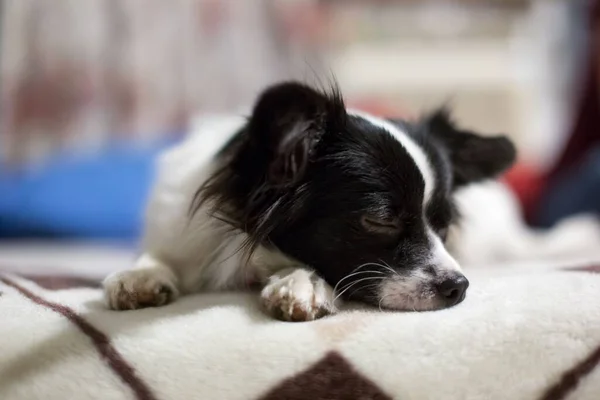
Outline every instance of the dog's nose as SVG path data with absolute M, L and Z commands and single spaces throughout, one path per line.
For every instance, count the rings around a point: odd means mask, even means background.
M 468 286 L 469 286 L 469 282 L 464 276 L 460 275 L 460 276 L 447 279 L 442 282 L 437 288 L 439 293 L 445 300 L 448 306 L 452 306 L 457 304 L 464 300 Z

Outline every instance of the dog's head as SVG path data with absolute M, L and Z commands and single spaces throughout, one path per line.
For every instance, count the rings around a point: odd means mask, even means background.
M 496 176 L 510 166 L 515 157 L 515 148 L 504 136 L 484 137 L 456 127 L 445 111 L 438 111 L 416 122 L 386 120 L 347 110 L 337 89 L 327 94 L 298 83 L 284 83 L 266 90 L 260 97 L 244 130 L 221 155 L 226 161 L 224 167 L 209 180 L 199 193 L 205 199 L 212 199 L 220 215 L 248 233 L 252 245 L 271 246 L 313 268 L 345 298 L 358 300 L 391 309 L 410 310 L 430 310 L 453 306 L 464 299 L 468 283 L 458 265 L 444 247 L 447 230 L 456 221 L 457 215 L 452 194 L 458 187 Z

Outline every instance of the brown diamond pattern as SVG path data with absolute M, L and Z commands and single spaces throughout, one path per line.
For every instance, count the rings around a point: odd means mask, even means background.
M 391 397 L 386 394 L 373 382 L 356 371 L 350 363 L 337 352 L 330 352 L 323 358 L 305 371 L 287 379 L 267 393 L 261 400 L 384 400 L 391 400 Z

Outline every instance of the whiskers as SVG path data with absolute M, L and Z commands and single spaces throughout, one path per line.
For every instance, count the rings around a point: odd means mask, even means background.
M 396 275 L 398 274 L 388 265 L 382 261 L 382 263 L 366 263 L 361 265 L 356 268 L 349 274 L 340 280 L 333 289 L 334 294 L 337 293 L 334 298 L 334 302 L 350 289 L 361 282 L 372 281 L 376 282 L 364 287 L 362 288 L 369 287 L 377 287 L 381 281 L 388 277 L 388 274 L 379 270 L 372 269 L 362 270 L 363 268 L 371 266 L 372 267 L 378 267 L 391 272 Z M 351 294 L 351 295 L 361 288 L 357 287 Z M 376 276 L 369 276 L 371 275 L 378 275 Z

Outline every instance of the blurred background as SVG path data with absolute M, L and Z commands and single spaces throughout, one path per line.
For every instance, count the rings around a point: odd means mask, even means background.
M 117 262 L 103 251 L 97 254 L 81 242 L 109 243 L 115 251 L 135 245 L 142 225 L 143 206 L 151 183 L 154 157 L 163 149 L 178 141 L 191 129 L 194 120 L 213 113 L 236 112 L 249 105 L 265 85 L 288 78 L 308 80 L 335 75 L 349 103 L 377 114 L 411 117 L 450 100 L 459 123 L 492 134 L 503 132 L 513 138 L 520 151 L 519 163 L 504 178 L 520 199 L 528 223 L 547 228 L 568 215 L 600 211 L 599 93 L 598 36 L 598 8 L 595 0 L 338 0 L 2 0 L 0 5 L 0 263 L 25 267 L 56 262 L 62 243 L 78 243 L 80 252 L 69 257 L 103 265 Z

